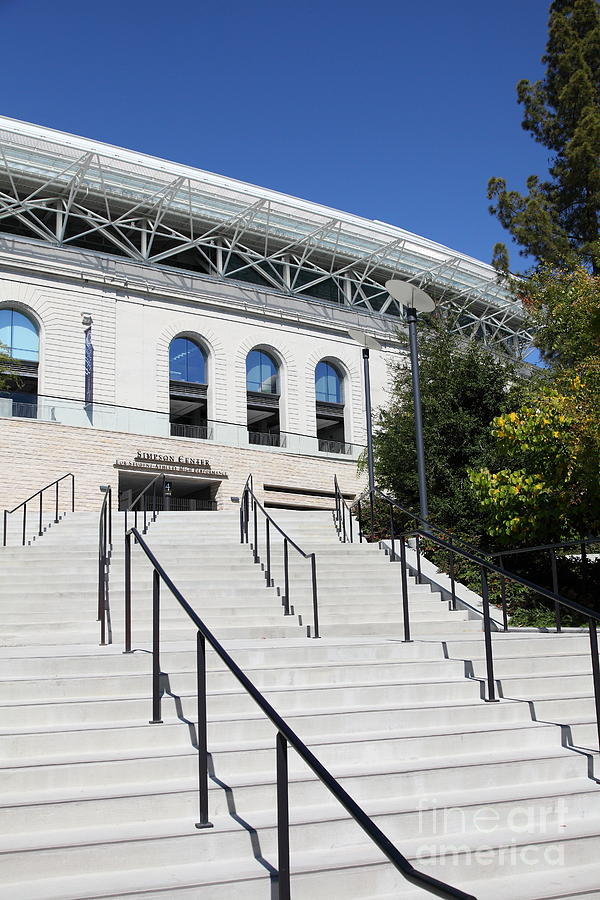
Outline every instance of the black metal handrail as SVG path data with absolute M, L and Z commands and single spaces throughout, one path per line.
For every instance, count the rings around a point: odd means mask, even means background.
M 256 564 L 260 563 L 258 531 L 257 509 L 263 514 L 265 522 L 265 545 L 266 557 L 264 570 L 267 587 L 275 587 L 275 581 L 272 577 L 273 572 L 271 546 L 271 524 L 283 538 L 283 585 L 278 585 L 282 598 L 284 616 L 294 614 L 290 599 L 289 548 L 290 544 L 304 559 L 310 560 L 313 619 L 312 635 L 309 625 L 306 631 L 309 637 L 320 638 L 319 623 L 317 575 L 316 562 L 316 553 L 306 553 L 281 527 L 267 512 L 256 496 L 253 489 L 253 476 L 249 475 L 243 490 L 240 512 L 240 543 L 249 543 L 253 553 L 253 559 Z M 253 521 L 253 541 L 249 542 L 249 523 L 251 512 Z
M 405 516 L 416 522 L 419 528 L 426 532 L 436 532 L 450 539 L 451 543 L 460 545 L 469 551 L 490 559 L 490 554 L 471 544 L 451 531 L 441 526 L 432 523 L 430 518 L 426 521 L 418 514 L 412 512 L 404 507 L 397 501 L 378 488 L 371 493 L 368 488 L 353 501 L 351 506 L 357 506 L 357 516 L 359 523 L 359 538 L 361 542 L 364 536 L 368 533 L 372 536 L 374 532 L 375 498 L 380 497 L 385 503 L 393 503 L 394 507 Z M 365 497 L 369 497 L 369 504 L 371 528 L 367 533 L 362 527 L 363 519 L 361 504 Z M 334 476 L 334 483 L 338 477 Z
M 334 499 L 335 505 L 333 514 L 334 518 L 334 522 L 338 535 L 343 542 L 353 542 L 354 538 L 353 516 L 351 507 L 347 502 L 342 493 L 338 482 L 337 475 L 334 475 Z M 358 534 L 360 543 L 363 539 L 362 530 L 359 524 Z M 348 520 L 348 527 L 346 527 L 346 520 Z
M 75 508 L 75 476 L 71 473 L 67 473 L 39 490 L 10 510 L 5 509 L 3 517 L 3 546 L 6 546 L 7 536 L 8 517 L 23 507 L 22 528 L 22 547 L 26 542 L 27 514 L 27 504 L 39 497 L 38 522 L 38 536 L 43 536 L 43 504 L 45 492 L 54 487 L 54 522 L 56 525 L 59 521 L 59 485 L 67 479 L 71 478 L 70 505 L 73 512 Z
M 456 609 L 457 603 L 455 579 L 455 555 L 480 567 L 482 610 L 485 650 L 487 694 L 484 698 L 487 702 L 497 702 L 494 669 L 493 649 L 491 636 L 492 624 L 489 599 L 488 576 L 494 574 L 500 577 L 502 586 L 504 630 L 508 630 L 505 597 L 505 586 L 507 581 L 524 587 L 553 602 L 558 606 L 563 606 L 586 618 L 588 622 L 597 730 L 600 746 L 600 663 L 596 623 L 600 621 L 600 614 L 552 590 L 548 589 L 506 569 L 502 564 L 496 565 L 490 558 L 457 545 L 455 541 L 443 539 L 432 533 L 431 529 L 417 529 L 397 535 L 394 529 L 393 506 L 404 512 L 403 508 L 393 500 L 376 489 L 375 493 L 384 498 L 390 507 L 390 561 L 396 562 L 396 542 L 399 543 L 405 641 L 410 639 L 410 612 L 408 595 L 406 549 L 405 543 L 410 537 L 416 540 L 416 580 L 421 581 L 421 559 L 420 540 L 426 540 L 449 552 L 451 561 L 451 608 Z
M 382 853 L 409 882 L 424 889 L 434 896 L 459 900 L 477 900 L 472 896 L 416 869 L 347 792 L 272 706 L 228 653 L 191 606 L 160 564 L 137 529 L 133 527 L 126 532 L 125 557 L 130 562 L 127 566 L 126 594 L 131 592 L 131 539 L 133 535 L 153 567 L 152 616 L 153 621 L 152 712 L 151 724 L 161 724 L 160 607 L 160 586 L 163 582 L 196 627 L 197 728 L 199 821 L 195 824 L 197 828 L 212 828 L 209 816 L 206 674 L 206 641 L 273 725 L 276 731 L 276 783 L 278 868 L 278 900 L 291 900 L 290 867 L 289 802 L 289 786 L 287 753 L 289 744 Z M 124 631 L 131 636 L 131 620 Z M 125 652 L 131 652 L 131 642 L 125 646 Z
M 124 523 L 126 532 L 128 529 L 128 513 L 134 512 L 134 525 L 137 529 L 138 521 L 138 512 L 143 514 L 143 533 L 146 534 L 148 526 L 148 514 L 151 513 L 151 522 L 155 521 L 161 506 L 164 506 L 165 489 L 166 477 L 165 473 L 159 473 L 146 485 L 125 509 Z M 157 489 L 160 483 L 160 491 Z M 148 503 L 151 497 L 151 504 Z
M 368 489 L 352 504 L 357 505 L 359 540 L 363 539 L 361 502 L 367 494 L 370 498 L 371 536 L 373 532 L 373 512 L 374 504 L 373 497 L 378 497 L 419 524 L 419 529 L 431 535 L 437 532 L 454 547 L 461 547 L 465 550 L 489 561 L 498 559 L 500 567 L 504 570 L 504 556 L 534 552 L 548 551 L 550 558 L 552 589 L 555 594 L 559 593 L 558 573 L 556 551 L 577 546 L 581 548 L 581 562 L 584 573 L 587 564 L 586 545 L 600 543 L 600 538 L 581 538 L 575 541 L 532 546 L 514 549 L 505 549 L 493 552 L 476 547 L 454 533 L 437 525 L 432 525 L 431 521 L 426 522 L 417 514 L 411 512 L 376 487 L 372 498 Z M 506 590 L 506 579 L 502 578 L 500 583 L 503 624 L 504 631 L 508 631 L 508 620 Z M 455 565 L 454 556 L 451 551 L 449 576 L 451 577 L 453 605 L 455 601 Z M 554 609 L 555 625 L 557 633 L 562 631 L 560 603 L 555 602 Z M 393 516 L 390 509 L 390 531 L 393 535 L 394 525 Z M 339 528 L 340 539 L 346 540 Z M 419 559 L 419 542 L 417 538 L 417 553 Z M 353 534 L 350 530 L 350 542 Z
M 581 538 L 577 540 L 518 548 L 512 549 L 505 549 L 488 554 L 491 558 L 509 555 L 516 555 L 531 552 L 550 550 L 567 549 L 573 547 L 578 547 L 582 548 L 592 544 L 600 544 L 600 538 L 593 537 L 591 538 Z
M 552 589 L 555 593 L 559 593 L 559 586 L 557 556 L 556 550 L 564 550 L 574 547 L 579 547 L 581 556 L 582 579 L 586 579 L 587 557 L 586 546 L 592 544 L 600 544 L 600 538 L 582 538 L 576 541 L 539 545 L 513 549 L 506 549 L 493 553 L 486 554 L 489 559 L 497 558 L 501 567 L 504 567 L 504 557 L 536 552 L 547 552 L 550 559 L 550 566 L 552 581 Z M 556 631 L 561 632 L 562 626 L 560 605 L 557 601 L 554 614 Z M 503 611 L 506 622 L 506 591 L 504 578 L 501 585 Z
M 449 550 L 470 562 L 480 566 L 482 606 L 486 656 L 487 684 L 487 701 L 492 702 L 496 701 L 493 665 L 493 652 L 491 638 L 491 621 L 489 605 L 488 574 L 495 574 L 508 581 L 522 586 L 573 611 L 586 618 L 588 622 L 598 736 L 600 742 L 600 668 L 597 633 L 597 624 L 600 620 L 600 614 L 568 598 L 494 564 L 423 531 L 413 531 L 399 536 L 401 547 L 407 538 L 422 538 L 433 542 L 444 549 Z M 392 543 L 392 557 L 395 551 Z M 456 600 L 453 587 L 453 600 Z
M 110 620 L 109 593 L 109 570 L 112 551 L 112 490 L 110 486 L 106 486 L 103 490 L 104 494 L 99 520 L 98 567 L 98 608 L 97 619 L 100 623 L 100 644 L 112 643 L 112 630 Z

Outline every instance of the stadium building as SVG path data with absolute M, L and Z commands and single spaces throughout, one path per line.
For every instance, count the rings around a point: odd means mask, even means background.
M 99 485 L 111 484 L 122 505 L 159 470 L 171 476 L 172 509 L 225 508 L 238 498 L 249 471 L 268 506 L 319 506 L 330 499 L 334 472 L 351 495 L 360 487 L 355 465 L 366 441 L 361 347 L 349 332 L 373 336 L 382 348 L 371 353 L 371 380 L 374 407 L 385 401 L 389 363 L 401 353 L 402 310 L 383 287 L 390 277 L 404 279 L 427 290 L 452 328 L 513 356 L 523 356 L 531 342 L 521 312 L 488 265 L 403 230 L 179 164 L 7 118 L 0 118 L 0 338 L 10 359 L 2 366 L 9 379 L 0 395 L 0 452 L 4 473 L 0 502 L 7 507 L 68 471 L 76 476 L 79 508 L 97 508 Z

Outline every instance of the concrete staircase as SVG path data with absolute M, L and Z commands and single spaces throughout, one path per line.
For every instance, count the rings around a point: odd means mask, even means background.
M 290 552 L 292 616 L 283 616 L 282 598 L 239 540 L 237 513 L 161 513 L 146 539 L 173 579 L 258 687 L 414 865 L 482 899 L 599 898 L 600 866 L 595 862 L 600 831 L 600 792 L 593 775 L 597 748 L 586 634 L 494 634 L 501 702 L 482 702 L 483 650 L 480 621 L 449 610 L 436 593 L 410 582 L 413 643 L 404 643 L 399 568 L 372 545 L 340 545 L 329 514 L 280 511 L 276 517 L 304 550 L 317 552 L 321 640 L 306 638 L 312 605 L 308 565 Z M 100 648 L 96 618 L 97 516 L 76 512 L 30 547 L 0 551 L 0 757 L 2 764 L 0 867 L 4 895 L 11 900 L 80 900 L 84 898 L 194 898 L 198 900 L 276 899 L 275 738 L 272 727 L 213 654 L 208 657 L 208 694 L 211 830 L 197 831 L 194 631 L 167 591 L 162 592 L 163 725 L 150 725 L 151 572 L 139 547 L 133 549 L 133 655 L 122 655 L 122 516 L 115 516 L 110 598 L 113 645 Z M 304 765 L 289 751 L 293 900 L 323 896 L 380 900 L 429 896 L 405 883 Z M 273 539 L 273 572 L 281 572 L 281 541 Z

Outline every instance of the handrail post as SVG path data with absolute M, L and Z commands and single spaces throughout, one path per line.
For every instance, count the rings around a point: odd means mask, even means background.
M 197 729 L 199 820 L 194 826 L 199 829 L 209 828 L 213 825 L 209 820 L 208 770 L 207 725 L 206 690 L 206 655 L 205 638 L 201 631 L 197 629 L 196 654 L 197 680 L 197 714 L 198 718 Z
M 253 548 L 254 562 L 256 565 L 259 561 L 258 548 L 258 537 L 257 514 L 257 504 L 254 499 L 253 508 L 253 514 L 254 536 Z
M 152 632 L 153 636 L 152 667 L 152 718 L 149 724 L 161 724 L 161 687 L 160 650 L 160 577 L 157 570 L 153 568 L 153 586 L 152 619 L 153 623 Z
M 453 549 L 450 549 L 450 565 L 451 597 L 451 610 L 456 611 L 457 607 L 456 598 L 455 573 L 455 555 Z M 451 548 L 452 548 L 452 535 L 449 536 L 449 541 Z
M 369 492 L 370 502 L 370 510 L 371 532 L 371 539 L 373 538 L 374 532 L 374 493 L 371 489 Z
M 508 630 L 508 621 L 506 597 L 506 579 L 503 575 L 501 579 L 501 599 L 503 619 L 503 629 L 506 633 Z M 503 554 L 498 554 L 499 567 L 504 570 Z
M 555 548 L 550 549 L 552 573 L 553 592 L 558 595 L 558 585 L 557 562 Z M 561 616 L 560 603 L 555 600 L 555 624 L 557 633 L 561 633 Z
M 143 496 L 143 534 L 145 535 L 147 532 L 147 492 Z
M 350 536 L 350 543 L 353 543 L 353 522 L 352 511 L 350 507 L 348 507 L 349 526 Z
M 416 546 L 417 568 L 417 583 L 422 584 L 421 577 L 421 563 L 420 540 L 420 534 L 416 533 Z
M 389 503 L 390 530 L 391 546 L 390 562 L 395 562 L 396 558 L 395 549 L 395 534 L 393 516 L 393 507 L 391 503 Z
M 124 561 L 125 581 L 125 603 L 124 607 L 125 615 L 125 653 L 131 653 L 131 559 L 131 533 L 126 531 L 125 538 L 125 557 Z
M 59 482 L 57 481 L 55 485 L 55 524 L 57 524 L 59 520 Z
M 314 629 L 313 638 L 320 638 L 319 628 L 318 609 L 317 581 L 316 568 L 316 556 L 314 552 L 311 555 L 311 566 L 312 586 L 313 608 L 313 619 Z
M 600 748 L 600 665 L 598 648 L 597 629 L 595 619 L 589 618 L 589 630 L 592 668 L 594 691 L 595 708 L 599 743 Z
M 288 547 L 288 539 L 284 537 L 284 547 L 283 551 L 284 567 L 284 615 L 290 615 L 289 590 L 289 570 Z
M 281 732 L 277 732 L 276 743 L 277 797 L 277 833 L 278 855 L 278 900 L 291 900 L 290 879 L 289 821 L 288 769 L 287 750 L 287 740 Z
M 43 534 L 42 526 L 43 516 L 43 491 L 39 491 L 39 516 L 38 535 L 40 538 Z
M 108 489 L 108 540 L 109 547 L 112 551 L 112 489 L 109 484 Z
M 22 536 L 22 545 L 25 546 L 26 540 L 26 519 L 27 503 L 25 502 L 23 509 L 23 513 Z
M 8 512 L 5 508 L 3 515 L 3 546 L 6 546 L 7 536 L 7 524 Z
M 103 510 L 101 510 L 99 522 L 99 532 L 98 555 L 98 576 L 97 621 L 99 622 L 101 618 L 101 611 L 102 607 L 101 596 L 102 574 L 103 544 L 103 527 L 102 529 Z
M 250 502 L 250 497 L 249 490 L 246 488 L 245 495 L 244 522 L 245 543 L 249 543 L 249 524 Z
M 486 702 L 497 702 L 495 691 L 495 686 L 493 664 L 493 652 L 491 634 L 491 628 L 489 608 L 488 581 L 485 567 L 481 564 L 481 577 L 484 623 L 484 633 L 486 657 L 487 683 L 487 693 Z
M 266 556 L 266 567 L 265 574 L 267 585 L 267 587 L 271 587 L 271 555 L 270 532 L 270 521 L 266 516 L 265 521 Z
M 402 596 L 403 606 L 404 642 L 412 642 L 410 632 L 409 592 L 408 591 L 407 571 L 406 558 L 406 550 L 403 537 L 400 537 L 401 576 Z
M 334 475 L 334 523 L 336 528 L 339 534 L 339 494 L 337 481 L 337 477 L 338 476 Z
M 357 517 L 358 521 L 359 537 L 359 541 L 361 544 L 363 540 L 362 519 L 362 515 L 361 502 L 359 498 L 357 505 L 358 511 L 358 515 Z
M 75 476 L 71 473 L 71 511 L 74 512 L 75 510 Z
M 104 615 L 105 605 L 105 599 L 104 595 L 105 589 L 105 565 L 106 543 L 106 529 L 105 508 L 103 504 L 100 516 L 99 529 L 98 579 L 98 600 L 97 619 L 100 623 L 100 645 L 105 646 L 105 619 Z

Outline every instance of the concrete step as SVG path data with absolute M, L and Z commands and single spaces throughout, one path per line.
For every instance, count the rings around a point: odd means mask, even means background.
M 147 541 L 178 585 L 258 687 L 416 866 L 499 900 L 509 900 L 594 894 L 587 870 L 599 832 L 594 750 L 597 740 L 586 633 L 553 634 L 512 632 L 492 636 L 499 689 L 522 699 L 484 703 L 484 646 L 480 620 L 449 610 L 438 594 L 409 580 L 413 643 L 404 643 L 399 568 L 374 545 L 340 544 L 329 513 L 281 512 L 280 522 L 295 541 L 317 556 L 322 640 L 306 639 L 306 626 L 312 623 L 311 581 L 307 562 L 290 553 L 291 601 L 303 618 L 283 616 L 280 592 L 265 585 L 264 525 L 257 534 L 261 565 L 253 564 L 251 547 L 239 543 L 239 509 L 229 513 L 164 513 L 148 526 Z M 213 830 L 196 831 L 195 628 L 165 588 L 162 592 L 162 725 L 150 725 L 151 568 L 140 548 L 133 544 L 133 655 L 97 645 L 97 517 L 95 513 L 65 520 L 33 547 L 0 553 L 0 590 L 4 616 L 0 666 L 0 757 L 3 761 L 0 855 L 5 892 L 16 900 L 168 897 L 201 900 L 268 900 L 276 889 L 268 867 L 276 867 L 274 729 L 212 651 L 208 656 L 208 736 L 213 776 L 209 791 Z M 315 893 L 365 900 L 421 896 L 384 860 L 292 750 L 289 754 L 293 900 L 314 900 Z M 115 516 L 110 598 L 115 640 L 122 641 L 124 516 Z M 272 576 L 281 584 L 283 543 L 272 528 Z M 564 854 L 557 873 L 543 853 L 553 846 Z M 534 884 L 526 854 L 536 855 Z M 492 830 L 479 827 L 485 815 L 494 820 Z M 515 816 L 529 822 L 526 830 L 514 826 Z

